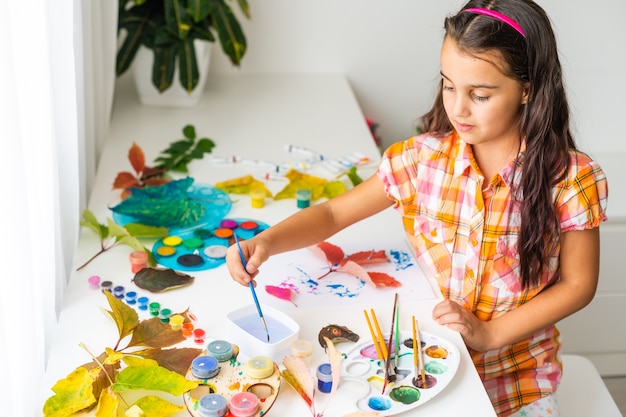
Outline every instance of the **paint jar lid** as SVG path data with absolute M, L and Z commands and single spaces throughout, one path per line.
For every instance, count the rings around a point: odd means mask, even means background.
M 196 266 L 204 263 L 204 259 L 200 256 L 195 254 L 185 254 L 177 258 L 177 261 L 180 265 L 188 267 Z
M 198 402 L 198 412 L 201 417 L 221 417 L 225 415 L 227 411 L 227 403 L 226 399 L 221 395 L 213 393 L 202 396 Z
M 332 371 L 331 366 L 329 363 L 325 363 L 318 366 L 317 371 L 317 378 L 322 381 L 325 382 L 332 382 Z
M 259 400 L 253 393 L 249 392 L 240 392 L 235 394 L 231 397 L 230 404 L 230 411 L 233 416 L 238 417 L 250 417 L 255 416 L 259 408 Z
M 301 358 L 311 356 L 313 349 L 312 343 L 307 340 L 300 339 L 295 341 L 291 345 L 291 352 L 292 356 Z
M 228 361 L 232 358 L 233 354 L 233 349 L 232 345 L 228 341 L 222 340 L 217 340 L 210 342 L 207 346 L 207 354 L 215 358 L 220 362 Z
M 256 379 L 262 379 L 267 378 L 274 373 L 274 362 L 269 357 L 261 356 L 257 356 L 249 359 L 246 365 L 246 374 L 250 377 Z
M 195 378 L 202 379 L 207 379 L 211 378 L 215 376 L 219 373 L 219 368 L 218 361 L 214 358 L 210 356 L 199 356 L 192 361 L 191 370 L 192 374 Z

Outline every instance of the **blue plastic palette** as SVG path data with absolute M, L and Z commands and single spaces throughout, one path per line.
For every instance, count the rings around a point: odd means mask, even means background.
M 192 184 L 187 191 L 188 196 L 203 205 L 205 210 L 204 215 L 196 224 L 186 227 L 173 227 L 169 229 L 170 234 L 175 235 L 180 235 L 201 228 L 217 228 L 220 222 L 228 213 L 231 210 L 232 202 L 229 195 L 223 191 L 210 185 L 200 184 Z M 135 222 L 140 222 L 140 220 L 132 216 L 117 213 L 113 212 L 112 217 L 115 222 L 122 226 Z
M 200 271 L 215 268 L 225 263 L 225 257 L 226 249 L 234 243 L 234 233 L 239 239 L 244 240 L 248 239 L 268 228 L 268 224 L 256 220 L 237 218 L 227 218 L 220 221 L 215 228 L 199 228 L 192 231 L 178 234 L 172 233 L 168 236 L 160 239 L 152 246 L 152 253 L 157 263 L 168 268 L 180 271 Z

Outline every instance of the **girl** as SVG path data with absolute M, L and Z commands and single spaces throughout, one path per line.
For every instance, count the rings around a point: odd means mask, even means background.
M 441 84 L 433 107 L 422 119 L 422 131 L 429 132 L 388 147 L 375 175 L 343 195 L 301 211 L 241 245 L 247 264 L 244 269 L 236 247 L 228 249 L 227 264 L 233 279 L 245 285 L 256 276 L 259 267 L 270 255 L 318 243 L 355 222 L 393 206 L 402 215 L 402 222 L 420 263 L 436 277 L 445 299 L 434 308 L 433 317 L 439 323 L 461 333 L 498 416 L 558 416 L 554 395 L 561 377 L 560 338 L 554 323 L 586 306 L 594 297 L 599 273 L 599 224 L 606 219 L 607 182 L 600 166 L 576 148 L 569 127 L 569 112 L 554 35 L 547 14 L 531 0 L 471 0 L 455 15 L 445 19 L 445 35 L 441 52 Z

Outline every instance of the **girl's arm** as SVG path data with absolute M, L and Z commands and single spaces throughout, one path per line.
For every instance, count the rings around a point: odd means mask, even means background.
M 309 246 L 324 240 L 350 225 L 381 211 L 393 203 L 386 195 L 382 182 L 376 174 L 367 180 L 342 195 L 333 198 L 321 204 L 311 206 L 298 212 L 250 239 L 239 243 L 247 263 L 245 271 L 236 245 L 231 246 L 227 251 L 226 262 L 232 278 L 243 285 L 247 285 L 250 280 L 258 273 L 258 267 L 271 256 L 280 253 Z
M 598 281 L 600 249 L 599 228 L 566 232 L 561 235 L 560 267 L 560 280 L 521 306 L 487 322 L 480 321 L 470 312 L 452 301 L 447 300 L 437 305 L 433 311 L 433 317 L 438 323 L 460 332 L 468 346 L 479 351 L 483 351 L 502 348 L 531 335 L 557 322 L 581 309 L 591 302 L 595 294 Z

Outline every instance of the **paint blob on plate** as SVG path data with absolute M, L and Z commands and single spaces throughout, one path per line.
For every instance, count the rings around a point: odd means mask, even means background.
M 452 342 L 433 334 L 426 332 L 420 332 L 423 353 L 425 382 L 422 377 L 421 372 L 415 373 L 412 332 L 402 331 L 398 354 L 398 364 L 395 381 L 384 384 L 384 364 L 378 358 L 372 342 L 368 340 L 355 346 L 348 354 L 342 365 L 342 378 L 347 381 L 353 381 L 364 386 L 368 395 L 355 401 L 357 409 L 367 412 L 376 411 L 381 416 L 389 416 L 405 412 L 424 404 L 436 396 L 446 388 L 452 380 L 459 366 L 460 358 L 460 353 L 458 349 Z M 395 359 L 396 351 L 392 350 L 392 359 Z M 381 393 L 384 385 L 385 391 Z

